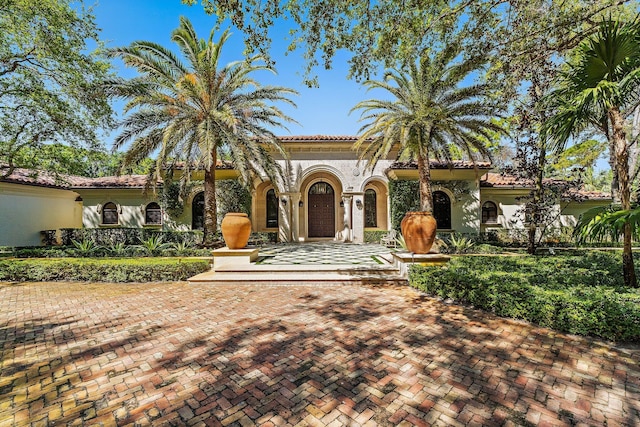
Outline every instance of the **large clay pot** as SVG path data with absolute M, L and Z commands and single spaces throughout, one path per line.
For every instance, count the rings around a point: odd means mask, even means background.
M 416 254 L 427 254 L 435 241 L 437 225 L 436 221 L 431 212 L 407 212 L 401 223 L 401 231 L 408 250 Z
M 230 249 L 241 249 L 246 247 L 251 231 L 251 222 L 246 213 L 232 213 L 234 212 L 226 214 L 221 223 L 221 230 L 226 246 Z

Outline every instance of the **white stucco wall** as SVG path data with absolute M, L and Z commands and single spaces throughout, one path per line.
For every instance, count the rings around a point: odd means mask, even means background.
M 483 224 L 483 230 L 489 230 L 502 228 L 508 230 L 521 230 L 525 228 L 522 219 L 522 216 L 517 213 L 523 208 L 523 202 L 517 199 L 528 194 L 528 190 L 494 189 L 482 189 L 481 203 L 488 201 L 494 202 L 498 208 L 498 221 L 496 226 L 492 224 L 488 225 Z M 575 225 L 581 214 L 587 210 L 597 206 L 604 206 L 611 202 L 607 200 L 590 200 L 582 202 L 572 202 L 567 205 L 563 205 L 561 213 L 552 227 L 558 228 L 567 226 L 571 227 Z M 561 206 L 557 206 L 558 211 Z
M 82 226 L 82 208 L 81 203 L 75 201 L 78 194 L 73 191 L 68 190 L 0 182 L 0 246 L 35 246 L 41 244 L 41 235 L 39 231 L 64 228 L 77 228 Z
M 83 200 L 83 208 L 82 223 L 85 228 L 114 227 L 111 225 L 102 225 L 102 208 L 106 203 L 111 202 L 115 204 L 118 208 L 118 218 L 119 222 L 117 226 L 124 227 L 141 227 L 145 226 L 145 209 L 147 204 L 151 202 L 155 202 L 159 203 L 157 195 L 151 193 L 145 196 L 142 189 L 77 189 Z M 163 225 L 167 222 L 166 214 L 163 212 Z

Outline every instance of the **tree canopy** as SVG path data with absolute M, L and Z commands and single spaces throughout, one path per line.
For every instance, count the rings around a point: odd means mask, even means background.
M 28 158 L 22 151 L 37 149 L 48 143 L 63 142 L 69 145 L 99 147 L 98 131 L 110 124 L 111 110 L 104 92 L 96 85 L 109 74 L 110 65 L 91 49 L 100 47 L 95 21 L 89 10 L 85 9 L 82 2 L 72 2 L 68 0 L 0 0 L 0 130 L 0 179 L 10 174 L 14 167 L 21 166 L 20 159 Z
M 318 65 L 329 69 L 337 52 L 342 49 L 350 52 L 350 74 L 357 79 L 368 79 L 378 66 L 389 67 L 412 62 L 425 49 L 440 49 L 454 38 L 460 38 L 468 55 L 490 55 L 494 57 L 494 71 L 504 76 L 505 72 L 517 78 L 522 69 L 535 64 L 538 57 L 553 52 L 563 52 L 576 46 L 584 34 L 595 32 L 597 18 L 606 15 L 617 15 L 637 8 L 636 0 L 532 0 L 528 1 L 488 0 L 416 1 L 379 0 L 374 2 L 368 0 L 289 0 L 265 2 L 261 0 L 201 0 L 205 12 L 218 16 L 218 26 L 227 18 L 245 34 L 247 53 L 259 52 L 268 58 L 272 41 L 272 30 L 276 22 L 289 27 L 290 40 L 288 51 L 301 49 L 307 62 L 305 75 L 308 85 L 317 84 L 312 71 Z M 184 4 L 195 5 L 198 0 L 181 0 Z

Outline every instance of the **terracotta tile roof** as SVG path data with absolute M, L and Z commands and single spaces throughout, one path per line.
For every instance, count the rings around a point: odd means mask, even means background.
M 533 181 L 520 178 L 513 175 L 488 172 L 480 178 L 480 187 L 485 188 L 501 188 L 524 189 L 528 189 L 533 188 Z M 580 189 L 571 191 L 579 196 L 579 197 L 590 200 L 610 200 L 611 198 L 609 194 L 603 192 Z M 565 181 L 554 179 L 544 179 L 545 184 L 560 183 L 564 183 Z
M 589 200 L 606 200 L 611 201 L 611 198 L 612 199 L 610 194 L 598 191 L 582 190 L 578 190 L 577 193 L 579 196 Z
M 347 135 L 303 135 L 301 136 L 278 136 L 278 139 L 283 142 L 320 142 L 324 141 L 335 142 L 354 142 L 358 140 L 359 136 Z
M 534 181 L 518 177 L 514 175 L 488 172 L 481 177 L 480 184 L 481 187 L 501 187 L 524 188 L 529 188 L 534 185 Z M 560 183 L 566 183 L 565 180 L 547 178 L 542 181 L 546 184 Z
M 144 188 L 146 185 L 147 175 L 142 175 L 111 176 L 96 178 L 91 178 L 61 174 L 57 175 L 51 172 L 20 168 L 16 168 L 3 182 L 53 188 L 64 189 L 91 188 Z M 160 185 L 163 182 L 159 181 Z
M 525 180 L 514 175 L 511 175 L 496 173 L 489 172 L 481 177 L 480 184 L 481 187 L 508 187 L 527 188 L 533 186 L 533 181 L 529 180 Z
M 7 182 L 11 183 L 63 189 L 69 188 L 69 176 L 63 175 L 56 175 L 49 172 L 20 168 L 15 168 L 12 173 L 12 174 L 2 180 L 2 182 Z
M 125 175 L 121 176 L 111 176 L 96 178 L 74 177 L 70 177 L 69 181 L 72 188 L 144 188 L 147 183 L 147 175 Z M 157 184 L 162 184 L 161 179 Z
M 433 169 L 447 169 L 451 168 L 456 169 L 491 169 L 491 162 L 485 161 L 475 161 L 477 162 L 457 160 L 450 163 L 442 161 L 430 160 L 430 167 Z M 402 169 L 404 170 L 417 169 L 417 161 L 409 161 L 407 162 L 394 162 L 388 169 Z
M 229 161 L 224 161 L 218 160 L 216 163 L 216 170 L 232 170 L 234 169 L 234 165 Z M 176 169 L 183 169 L 185 165 L 185 162 L 177 162 L 172 166 Z M 165 165 L 165 169 L 169 169 L 169 165 Z

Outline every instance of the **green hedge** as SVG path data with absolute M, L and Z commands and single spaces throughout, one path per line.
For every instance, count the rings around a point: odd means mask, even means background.
M 61 243 L 65 246 L 72 246 L 73 241 L 91 240 L 99 245 L 107 246 L 115 244 L 136 245 L 141 241 L 146 240 L 153 236 L 162 236 L 163 242 L 168 243 L 175 243 L 182 242 L 193 245 L 198 244 L 202 242 L 202 232 L 197 230 L 189 231 L 173 231 L 131 227 L 116 227 L 112 228 L 61 228 Z M 218 239 L 221 240 L 221 234 Z
M 640 341 L 640 290 L 624 288 L 621 270 L 621 254 L 587 252 L 580 256 L 519 257 L 477 256 L 454 257 L 446 267 L 423 267 L 415 266 L 410 269 L 410 285 L 430 294 L 466 303 L 495 313 L 501 316 L 531 321 L 540 325 L 575 334 L 596 336 L 615 341 Z
M 168 281 L 181 281 L 210 269 L 209 260 L 197 259 L 170 258 L 121 259 L 104 259 L 71 258 L 67 259 L 24 259 L 0 260 L 0 281 L 81 281 L 104 282 L 145 282 Z
M 389 234 L 389 230 L 365 230 L 364 233 L 364 242 L 367 243 L 380 243 L 381 238 Z

